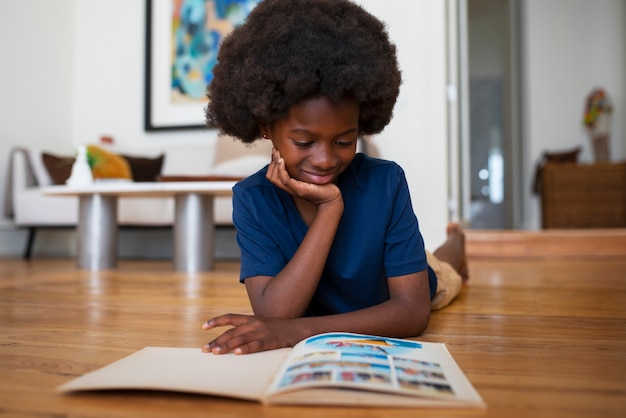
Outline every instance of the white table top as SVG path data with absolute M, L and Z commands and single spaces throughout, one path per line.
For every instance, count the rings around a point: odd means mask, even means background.
M 107 181 L 105 182 L 96 182 L 91 184 L 78 186 L 58 185 L 42 187 L 41 192 L 48 195 L 67 196 L 94 195 L 94 194 L 118 196 L 155 197 L 160 197 L 190 194 L 205 194 L 217 196 L 228 196 L 232 195 L 232 187 L 238 182 L 234 181 L 215 181 L 163 182 L 141 182 Z

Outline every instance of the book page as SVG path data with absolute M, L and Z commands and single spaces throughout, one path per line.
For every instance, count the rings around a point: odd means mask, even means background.
M 290 349 L 283 349 L 245 355 L 224 354 L 218 355 L 203 352 L 198 348 L 147 347 L 120 360 L 75 379 L 58 388 L 63 392 L 89 390 L 133 389 L 174 391 L 214 395 L 259 401 Z
M 345 390 L 335 393 L 347 395 L 345 389 L 366 391 L 373 392 L 381 392 L 433 400 L 437 403 L 474 403 L 481 406 L 482 400 L 453 360 L 444 344 L 342 333 L 331 333 L 312 337 L 298 344 L 290 354 L 270 388 L 271 396 L 269 402 L 277 401 L 277 394 L 285 394 L 280 397 L 284 400 L 290 399 L 300 403 L 306 400 L 300 398 L 296 392 L 302 392 L 303 396 L 307 389 L 316 388 L 314 392 L 327 394 L 331 391 L 321 391 L 320 388 L 340 387 Z

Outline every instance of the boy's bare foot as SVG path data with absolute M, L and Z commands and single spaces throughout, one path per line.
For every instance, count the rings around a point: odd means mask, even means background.
M 469 273 L 466 253 L 465 240 L 465 235 L 460 225 L 454 222 L 450 222 L 447 226 L 446 231 L 448 237 L 447 240 L 447 244 L 450 244 L 456 253 L 457 261 L 454 266 L 465 283 L 469 278 Z

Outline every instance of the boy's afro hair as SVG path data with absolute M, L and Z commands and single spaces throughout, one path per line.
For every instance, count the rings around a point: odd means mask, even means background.
M 389 40 L 383 23 L 357 5 L 347 0 L 264 0 L 250 13 L 245 24 L 237 28 L 224 39 L 218 55 L 218 62 L 214 68 L 214 77 L 208 88 L 209 103 L 206 109 L 207 126 L 220 129 L 220 134 L 231 135 L 249 144 L 262 136 L 258 125 L 271 126 L 277 120 L 288 116 L 289 108 L 304 100 L 321 96 L 334 100 L 349 98 L 356 100 L 360 107 L 359 133 L 365 135 L 379 133 L 389 123 L 398 94 L 401 78 L 396 56 L 396 48 Z

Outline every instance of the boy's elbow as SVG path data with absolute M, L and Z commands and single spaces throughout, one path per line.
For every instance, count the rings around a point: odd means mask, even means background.
M 423 310 L 419 316 L 418 314 L 418 318 L 415 324 L 415 332 L 416 332 L 415 336 L 418 336 L 425 332 L 428 327 L 430 321 L 430 317 L 431 311 L 430 309 L 426 310 Z
M 408 329 L 406 337 L 416 337 L 424 333 L 428 327 L 430 320 L 430 316 L 431 312 L 429 303 L 428 308 L 429 309 L 421 308 L 416 311 L 418 312 L 414 312 L 411 320 L 405 322 L 410 325 L 410 329 Z

